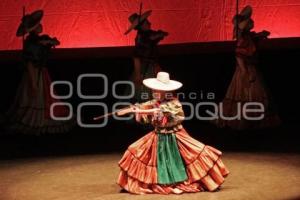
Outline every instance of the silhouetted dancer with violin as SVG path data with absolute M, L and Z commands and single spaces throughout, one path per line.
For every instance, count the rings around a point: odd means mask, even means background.
M 22 21 L 17 30 L 16 36 L 25 38 L 23 49 L 23 59 L 25 70 L 14 102 L 7 114 L 8 122 L 8 129 L 14 132 L 18 132 L 26 134 L 34 134 L 55 133 L 66 132 L 75 125 L 75 121 L 73 118 L 68 120 L 54 120 L 50 115 L 50 108 L 52 104 L 60 101 L 51 97 L 50 90 L 51 80 L 46 65 L 50 51 L 54 47 L 60 44 L 56 37 L 52 38 L 48 35 L 41 35 L 43 28 L 40 22 L 43 16 L 43 10 L 38 10 L 23 16 Z M 64 106 L 58 106 L 53 109 L 53 115 L 56 117 L 68 117 L 70 111 Z
M 130 33 L 132 30 L 136 30 L 137 34 L 135 40 L 135 46 L 133 58 L 134 64 L 134 70 L 131 76 L 131 80 L 133 81 L 134 85 L 134 90 L 135 94 L 132 102 L 139 102 L 151 99 L 151 91 L 142 85 L 142 81 L 143 79 L 155 76 L 161 70 L 158 61 L 158 52 L 157 47 L 159 42 L 167 36 L 169 36 L 167 32 L 160 30 L 155 31 L 151 29 L 151 24 L 148 18 L 152 12 L 151 10 L 142 13 L 142 3 L 140 9 L 140 14 L 134 13 L 129 18 L 131 25 L 125 33 L 126 34 Z M 130 90 L 128 87 L 125 94 L 130 94 Z

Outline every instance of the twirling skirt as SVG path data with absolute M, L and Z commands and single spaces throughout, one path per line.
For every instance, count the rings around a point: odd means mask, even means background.
M 124 189 L 132 193 L 139 194 L 157 193 L 160 194 L 171 194 L 169 193 L 179 194 L 186 192 L 215 191 L 224 182 L 224 178 L 230 173 L 227 169 L 220 158 L 222 154 L 220 151 L 210 146 L 205 145 L 189 136 L 186 130 L 182 129 L 174 134 L 163 134 L 152 131 L 131 145 L 129 147 L 122 158 L 119 162 L 121 170 L 117 183 Z

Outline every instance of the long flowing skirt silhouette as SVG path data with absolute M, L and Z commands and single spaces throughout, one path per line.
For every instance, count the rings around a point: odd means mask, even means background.
M 280 120 L 272 102 L 271 96 L 263 81 L 263 79 L 260 73 L 254 64 L 247 63 L 247 71 L 243 70 L 239 65 L 241 58 L 237 58 L 237 64 L 236 69 L 231 82 L 229 86 L 225 97 L 222 103 L 221 108 L 223 112 L 223 116 L 232 117 L 240 115 L 242 119 L 228 120 L 220 118 L 214 122 L 221 127 L 230 127 L 234 129 L 243 129 L 262 128 L 278 126 L 280 124 Z M 247 116 L 251 117 L 250 121 L 244 117 L 242 109 L 246 103 L 255 103 L 260 103 L 261 106 L 249 105 L 248 108 L 255 109 L 261 109 L 262 106 L 264 110 L 262 119 L 259 118 L 263 114 L 260 112 L 247 113 Z M 240 109 L 240 113 L 238 113 L 238 109 Z
M 30 82 L 29 72 L 25 70 L 21 81 L 13 104 L 7 113 L 8 122 L 7 128 L 11 131 L 15 132 L 19 132 L 27 134 L 32 134 L 55 133 L 66 132 L 70 130 L 75 124 L 74 117 L 67 121 L 57 120 L 53 120 L 50 115 L 50 105 L 60 100 L 52 98 L 50 92 L 50 86 L 51 82 L 48 71 L 45 67 L 40 70 L 35 70 L 34 76 L 37 81 L 37 90 L 33 92 Z M 63 106 L 56 106 L 53 110 L 53 114 L 57 117 L 64 117 L 68 116 L 70 111 L 67 107 Z

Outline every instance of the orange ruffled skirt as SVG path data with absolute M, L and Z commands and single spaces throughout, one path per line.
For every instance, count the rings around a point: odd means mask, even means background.
M 186 181 L 168 185 L 163 185 L 158 183 L 157 158 L 157 153 L 158 135 L 153 131 L 149 133 L 131 145 L 129 146 L 119 163 L 121 170 L 117 183 L 124 189 L 131 193 L 138 194 L 149 194 L 153 193 L 160 194 L 180 194 L 186 192 L 216 191 L 224 181 L 229 172 L 220 158 L 222 154 L 220 151 L 210 146 L 204 144 L 190 137 L 184 129 L 182 129 L 176 133 L 176 139 L 179 152 L 184 162 L 186 173 L 188 177 Z

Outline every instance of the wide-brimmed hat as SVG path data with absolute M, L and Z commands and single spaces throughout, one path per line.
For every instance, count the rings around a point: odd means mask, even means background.
M 246 18 L 250 18 L 252 15 L 253 10 L 251 6 L 249 5 L 247 5 L 247 6 L 243 8 L 243 10 L 239 13 L 240 15 L 245 17 Z
M 156 78 L 150 78 L 143 80 L 143 84 L 147 87 L 154 90 L 165 91 L 173 91 L 178 89 L 182 87 L 182 83 L 179 82 L 174 80 L 170 80 L 170 78 L 169 73 L 165 72 L 159 72 Z
M 232 22 L 235 26 L 235 28 L 237 24 L 239 28 L 240 29 L 245 29 L 250 21 L 251 21 L 251 18 L 253 10 L 251 6 L 249 5 L 247 5 L 247 6 L 243 8 L 243 9 L 239 14 L 235 15 L 232 21 Z
M 16 35 L 18 36 L 22 36 L 28 33 L 36 28 L 40 27 L 40 22 L 43 16 L 43 10 L 37 10 L 30 14 L 23 16 L 22 21 L 17 30 Z
M 131 24 L 127 31 L 124 33 L 125 35 L 132 31 L 134 29 L 142 22 L 150 16 L 152 12 L 152 10 L 149 10 L 145 12 L 139 16 L 139 14 L 135 13 L 129 16 L 128 20 L 129 20 Z

